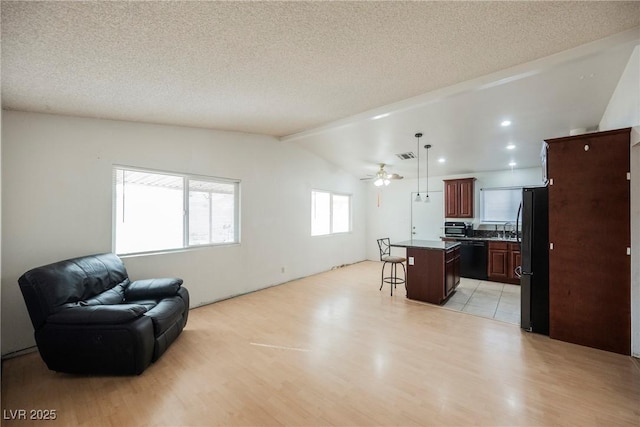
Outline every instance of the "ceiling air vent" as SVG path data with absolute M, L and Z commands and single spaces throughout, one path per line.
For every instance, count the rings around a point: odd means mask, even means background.
M 404 153 L 400 153 L 395 155 L 402 160 L 414 159 L 416 157 L 414 153 L 412 152 L 408 152 Z

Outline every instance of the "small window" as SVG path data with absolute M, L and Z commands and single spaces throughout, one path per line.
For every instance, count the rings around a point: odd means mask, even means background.
M 313 190 L 311 196 L 311 235 L 315 236 L 351 232 L 351 196 L 342 194 L 334 194 L 330 192 Z
M 481 191 L 481 222 L 493 222 L 498 223 L 515 222 L 519 206 L 522 200 L 522 187 L 511 187 L 507 188 L 483 188 Z
M 212 245 L 239 242 L 238 223 L 238 197 L 239 181 L 203 177 L 116 167 L 114 171 L 114 246 L 116 254 L 128 254 L 172 250 L 204 245 Z

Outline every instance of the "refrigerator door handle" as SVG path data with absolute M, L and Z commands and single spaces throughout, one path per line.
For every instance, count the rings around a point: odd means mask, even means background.
M 515 230 L 516 238 L 517 243 L 520 243 L 519 230 L 519 220 L 521 212 L 523 206 L 522 201 L 519 205 L 516 217 L 516 226 Z

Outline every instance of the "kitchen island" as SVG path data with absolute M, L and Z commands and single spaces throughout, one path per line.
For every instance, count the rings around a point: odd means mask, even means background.
M 407 277 L 406 282 L 407 298 L 435 304 L 440 304 L 448 298 L 458 285 L 460 281 L 460 243 L 455 242 L 420 240 L 409 240 L 390 244 L 391 246 L 406 248 L 407 266 Z

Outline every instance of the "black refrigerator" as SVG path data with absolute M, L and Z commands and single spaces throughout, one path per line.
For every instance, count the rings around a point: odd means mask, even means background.
M 548 187 L 524 187 L 522 197 L 522 228 L 521 251 L 521 326 L 524 330 L 549 335 L 549 227 L 548 204 Z

